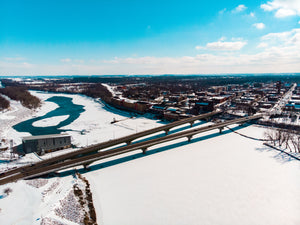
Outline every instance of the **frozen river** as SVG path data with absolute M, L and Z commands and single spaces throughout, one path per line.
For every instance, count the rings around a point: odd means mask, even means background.
M 72 103 L 72 98 L 61 96 L 54 96 L 46 100 L 46 101 L 55 103 L 59 106 L 55 109 L 42 116 L 37 117 L 24 121 L 13 126 L 14 129 L 19 132 L 26 132 L 34 135 L 57 134 L 67 130 L 61 128 L 70 124 L 78 118 L 79 118 L 80 114 L 85 111 L 84 106 Z M 55 120 L 59 117 L 65 119 L 57 123 L 51 124 L 51 119 Z M 39 126 L 41 120 L 42 123 L 43 121 L 48 122 L 41 126 Z

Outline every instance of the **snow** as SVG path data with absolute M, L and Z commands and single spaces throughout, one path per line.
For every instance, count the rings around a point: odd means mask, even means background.
M 31 91 L 31 94 L 35 95 L 41 99 L 42 101 L 42 105 L 39 109 L 35 110 L 31 110 L 27 108 L 24 107 L 20 102 L 9 99 L 10 103 L 11 106 L 9 110 L 6 110 L 2 112 L 0 112 L 0 119 L 1 123 L 0 128 L 0 135 L 1 139 L 11 139 L 14 141 L 14 145 L 19 145 L 22 141 L 22 137 L 26 136 L 30 136 L 30 133 L 21 133 L 16 131 L 11 127 L 21 122 L 31 118 L 34 116 L 36 117 L 45 115 L 46 114 L 51 111 L 52 111 L 58 107 L 58 105 L 52 102 L 50 102 L 44 101 L 50 97 L 51 96 L 41 93 L 42 92 Z
M 2 113 L 0 115 L 0 120 L 12 120 L 16 117 L 14 116 L 10 116 L 6 114 Z
M 265 128 L 253 125 L 245 127 L 230 125 L 237 133 L 225 129 L 221 135 L 215 130 L 195 136 L 189 144 L 185 138 L 151 147 L 145 156 L 138 151 L 91 164 L 91 171 L 84 174 L 90 182 L 97 215 L 98 224 L 131 224 L 182 225 L 207 224 L 230 224 L 257 225 L 261 224 L 288 225 L 300 224 L 300 162 L 263 145 L 263 142 L 256 140 L 264 137 Z M 104 105 L 97 100 L 80 95 L 75 95 L 31 92 L 43 100 L 42 108 L 26 116 L 38 116 L 55 109 L 57 105 L 44 101 L 53 96 L 62 96 L 71 97 L 74 104 L 84 105 L 85 110 L 78 119 L 62 129 L 72 129 L 67 132 L 73 136 L 73 144 L 80 146 L 93 144 L 163 125 L 158 121 L 120 111 Z M 76 224 L 55 214 L 55 209 L 60 208 L 61 204 L 71 199 L 69 193 L 75 181 L 71 175 L 59 178 L 51 178 L 43 186 L 30 184 L 20 181 L 0 187 L 0 196 L 6 186 L 12 187 L 13 191 L 9 196 L 0 199 L 0 221 L 4 224 L 39 224 L 41 220 L 66 224 Z M 29 154 L 19 160 L 15 165 L 19 165 L 40 160 L 34 154 Z M 6 127 L 2 132 L 11 137 L 26 136 Z M 41 158 L 47 158 L 74 149 L 70 149 L 47 154 Z M 171 130 L 187 130 L 190 125 L 186 124 Z M 120 122 L 112 124 L 114 118 Z M 154 136 L 164 135 L 162 131 Z M 81 130 L 86 130 L 86 134 L 82 135 Z M 13 113 L 6 116 L 18 116 Z M 62 118 L 53 118 L 56 122 Z M 201 126 L 198 121 L 195 125 Z
M 61 122 L 67 119 L 68 119 L 69 115 L 66 115 L 62 116 L 58 116 L 44 119 L 34 122 L 32 125 L 36 127 L 43 127 L 56 126 Z
M 41 220 L 45 222 L 42 224 L 54 224 L 53 221 L 55 221 L 59 224 L 83 224 L 72 222 L 73 221 L 83 220 L 80 209 L 78 211 L 78 205 L 80 206 L 77 199 L 74 195 L 73 190 L 73 185 L 78 183 L 80 188 L 82 186 L 81 182 L 73 176 L 69 175 L 62 178 L 37 179 L 26 181 L 20 181 L 0 186 L 0 196 L 6 188 L 11 188 L 12 192 L 7 196 L 0 197 L 0 218 L 1 224 L 5 224 L 28 225 L 28 224 L 37 225 L 41 224 Z M 77 211 L 74 212 L 74 207 L 77 207 Z
M 113 96 L 116 96 L 116 93 L 113 87 L 113 86 L 106 84 L 103 83 L 102 85 L 107 88 L 107 90 L 111 92 Z
M 276 152 L 262 145 L 262 142 L 247 138 L 228 131 L 220 136 L 216 130 L 195 137 L 190 144 L 184 139 L 153 147 L 150 155 L 143 157 L 133 157 L 120 163 L 105 167 L 99 170 L 95 170 L 86 174 L 91 186 L 94 196 L 96 210 L 104 217 L 97 219 L 107 225 L 114 224 L 173 224 L 187 225 L 200 224 L 237 224 L 252 225 L 256 224 L 289 225 L 300 223 L 299 213 L 300 209 L 300 163 L 281 153 Z M 244 134 L 255 134 L 256 138 L 262 138 L 265 128 L 250 126 L 237 130 Z
M 34 187 L 25 184 L 25 181 L 21 181 L 9 186 L 12 188 L 12 192 L 6 197 L 0 200 L 0 206 L 1 210 L 0 217 L 1 224 L 14 224 L 23 225 L 34 224 L 36 218 L 36 209 L 40 207 L 41 201 L 40 193 L 36 191 Z M 0 187 L 2 193 L 4 189 L 7 185 Z
M 146 129 L 155 127 L 160 125 L 157 120 L 150 120 L 141 116 L 134 117 L 130 118 L 131 114 L 130 113 L 107 107 L 102 103 L 95 100 L 91 98 L 79 95 L 72 95 L 74 104 L 84 105 L 85 112 L 81 113 L 79 118 L 69 125 L 62 128 L 65 129 L 72 130 L 67 132 L 73 137 L 74 144 L 78 146 L 84 146 L 94 144 L 127 135 L 141 131 Z M 79 131 L 86 130 L 86 135 L 82 135 Z M 115 123 L 111 124 L 114 118 L 120 122 Z
M 57 105 L 51 102 L 47 102 L 46 100 L 54 96 L 60 96 L 72 98 L 73 104 L 83 105 L 85 111 L 72 123 L 60 129 L 66 129 L 73 139 L 73 144 L 80 146 L 84 146 L 94 144 L 119 137 L 134 133 L 161 125 L 158 120 L 151 120 L 141 116 L 132 117 L 131 113 L 121 111 L 104 105 L 101 101 L 81 95 L 49 93 L 31 91 L 32 94 L 43 100 L 43 107 L 34 116 L 40 116 L 55 109 Z M 53 117 L 50 119 L 37 121 L 34 125 L 39 126 L 44 125 L 42 126 L 57 124 L 65 118 L 60 116 L 55 118 Z M 121 122 L 111 124 L 114 118 Z M 80 134 L 85 129 L 85 135 Z M 22 134 L 21 137 L 26 135 Z

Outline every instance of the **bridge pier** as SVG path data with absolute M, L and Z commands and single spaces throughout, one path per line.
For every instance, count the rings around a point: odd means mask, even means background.
M 191 122 L 190 123 L 190 127 L 193 127 L 194 121 L 193 121 Z
M 224 127 L 220 127 L 219 130 L 220 135 L 221 134 L 223 129 L 224 129 Z
M 147 149 L 147 148 L 142 148 L 142 152 L 145 156 Z
M 90 170 L 89 165 L 90 164 L 85 164 L 83 165 L 84 169 L 84 170 L 89 171 Z
M 132 142 L 132 140 L 129 140 L 125 142 L 127 143 L 125 144 L 130 145 Z
M 164 130 L 166 135 L 168 135 L 169 131 L 169 129 L 166 129 Z
M 191 140 L 193 136 L 187 136 L 188 140 L 188 142 L 191 142 Z

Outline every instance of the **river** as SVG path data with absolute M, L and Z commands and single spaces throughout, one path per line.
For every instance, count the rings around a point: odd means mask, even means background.
M 78 118 L 79 118 L 80 114 L 85 111 L 84 106 L 75 104 L 72 102 L 72 98 L 61 96 L 54 96 L 46 100 L 47 101 L 52 102 L 58 105 L 59 107 L 54 110 L 49 112 L 43 116 L 37 117 L 24 121 L 13 126 L 14 129 L 19 132 L 27 132 L 33 135 L 59 134 L 60 133 L 69 130 L 61 129 L 61 128 L 70 124 Z M 68 118 L 62 121 L 56 125 L 54 126 L 49 126 L 43 127 L 33 126 L 34 122 L 49 118 L 56 117 L 57 116 L 68 116 Z

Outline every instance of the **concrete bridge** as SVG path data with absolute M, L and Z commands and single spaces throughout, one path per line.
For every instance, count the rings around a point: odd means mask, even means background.
M 167 134 L 172 128 L 188 123 L 192 126 L 196 120 L 208 119 L 215 115 L 219 114 L 223 111 L 215 111 L 208 113 L 199 115 L 173 122 L 165 125 L 150 129 L 130 135 L 119 138 L 112 140 L 107 141 L 86 147 L 79 150 L 45 160 L 38 162 L 31 166 L 27 166 L 8 171 L 5 174 L 7 176 L 11 175 L 27 168 L 31 169 L 41 167 L 69 159 L 82 156 L 82 155 L 91 154 L 96 152 L 100 150 L 124 143 L 131 144 L 133 140 L 153 134 L 163 131 Z M 0 180 L 4 175 L 4 174 L 0 174 Z
M 99 144 L 94 146 L 85 148 L 78 151 L 59 156 L 46 160 L 36 163 L 36 164 L 19 168 L 7 172 L 0 175 L 0 185 L 14 181 L 20 179 L 26 179 L 58 171 L 76 166 L 82 165 L 85 167 L 92 163 L 96 161 L 130 152 L 137 150 L 141 150 L 145 155 L 148 148 L 162 143 L 171 141 L 176 139 L 185 138 L 189 141 L 196 135 L 211 130 L 218 129 L 220 133 L 226 126 L 234 124 L 242 124 L 247 122 L 251 120 L 261 119 L 262 115 L 255 115 L 253 116 L 245 117 L 237 119 L 227 121 L 192 129 L 180 132 L 149 140 L 127 145 L 127 146 L 120 147 L 113 149 L 105 150 L 91 154 L 87 155 L 83 155 L 83 153 L 89 153 L 94 152 L 98 149 L 102 148 L 103 150 L 104 145 Z M 107 142 L 105 146 L 114 146 L 121 141 L 118 139 Z M 131 139 L 133 135 L 128 135 L 129 139 L 125 139 L 121 138 L 124 142 Z M 134 135 L 140 136 L 139 133 Z M 144 136 L 149 134 L 145 131 L 146 133 Z M 74 158 L 75 155 L 78 158 Z

